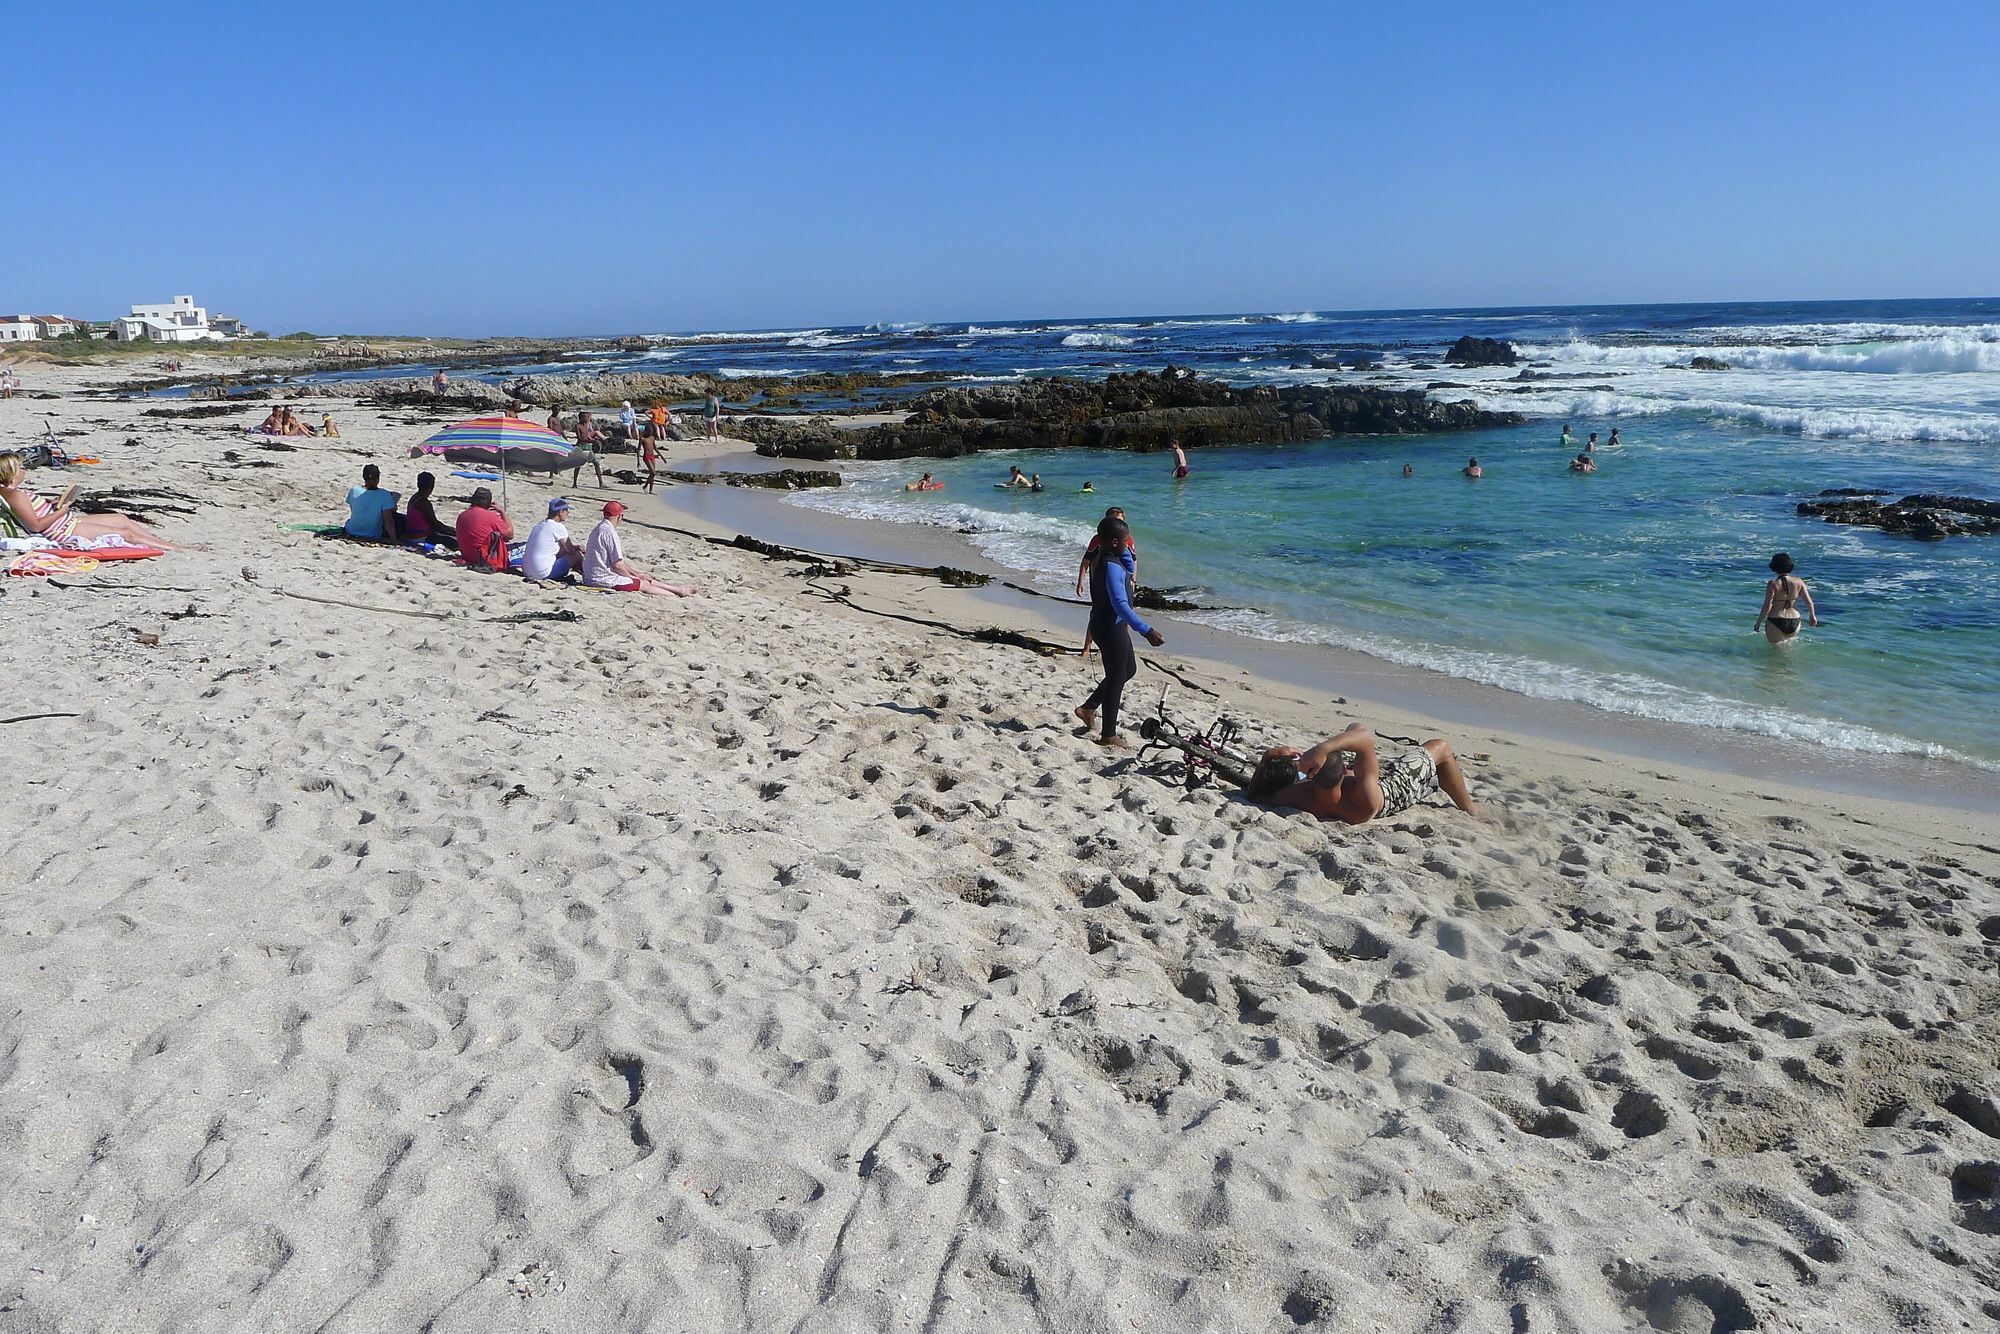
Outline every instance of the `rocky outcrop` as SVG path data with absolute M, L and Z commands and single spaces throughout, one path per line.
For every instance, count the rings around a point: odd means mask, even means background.
M 1705 371 L 1725 371 L 1732 368 L 1730 364 L 1718 358 L 1703 355 L 1693 357 L 1688 364 L 1689 369 Z
M 1458 339 L 1445 354 L 1443 360 L 1448 366 L 1511 366 L 1517 363 L 1517 351 L 1508 341 L 1467 336 Z
M 672 481 L 691 484 L 711 484 L 793 491 L 804 489 L 833 488 L 843 485 L 840 473 L 828 470 L 810 470 L 783 468 L 760 472 L 728 471 L 709 473 L 671 471 L 665 474 Z
M 1923 539 L 1939 539 L 1947 536 L 2000 534 L 2000 502 L 1927 493 L 1912 495 L 1888 503 L 1871 497 L 1885 493 L 1843 488 L 1821 492 L 1820 497 L 1799 503 L 1797 513 L 1834 523 L 1872 526 L 1891 533 Z
M 1420 391 L 1319 385 L 1237 387 L 1172 368 L 1156 373 L 1114 374 L 1100 381 L 1055 377 L 1016 383 L 942 388 L 914 397 L 905 421 L 866 428 L 847 428 L 831 418 L 740 417 L 731 423 L 731 434 L 753 441 L 765 455 L 826 460 L 955 456 L 992 449 L 1089 447 L 1148 451 L 1169 448 L 1177 439 L 1190 448 L 1253 441 L 1290 442 L 1343 434 L 1418 434 L 1519 423 L 1520 414 L 1485 412 L 1469 402 L 1438 403 Z
M 717 382 L 704 375 L 622 373 L 591 375 L 571 374 L 524 376 L 497 385 L 468 379 L 450 381 L 444 396 L 433 395 L 429 378 L 387 379 L 355 385 L 356 392 L 363 401 L 390 406 L 418 406 L 438 404 L 478 408 L 502 408 L 515 403 L 546 409 L 553 406 L 614 408 L 623 400 L 646 406 L 657 400 L 675 404 L 701 399 Z

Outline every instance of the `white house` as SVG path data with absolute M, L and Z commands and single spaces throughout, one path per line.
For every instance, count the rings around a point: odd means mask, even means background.
M 23 318 L 0 318 L 0 342 L 20 342 L 36 340 L 41 336 L 40 326 L 32 320 Z
M 30 321 L 38 326 L 42 338 L 58 338 L 75 330 L 78 326 L 78 322 L 59 315 L 22 315 L 15 318 Z
M 195 305 L 192 296 L 178 295 L 168 304 L 134 305 L 129 316 L 119 318 L 115 323 L 115 338 L 126 341 L 147 340 L 158 342 L 194 341 L 221 337 L 210 328 L 206 309 Z

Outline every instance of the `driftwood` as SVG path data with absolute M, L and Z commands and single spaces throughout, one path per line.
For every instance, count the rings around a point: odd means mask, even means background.
M 18 716 L 0 719 L 0 725 L 4 725 L 43 719 L 59 719 L 80 717 L 80 713 L 70 712 L 45 712 Z
M 823 587 L 814 579 L 807 583 L 813 591 L 830 600 L 864 613 L 940 631 L 976 641 L 1026 648 L 1046 657 L 1069 655 L 1078 651 L 1020 632 L 994 627 L 971 630 L 942 621 L 864 606 L 854 601 L 845 585 L 837 590 Z

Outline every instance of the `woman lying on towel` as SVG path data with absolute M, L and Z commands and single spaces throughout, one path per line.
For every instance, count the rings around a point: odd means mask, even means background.
M 74 510 L 69 493 L 53 505 L 22 486 L 26 469 L 21 454 L 11 452 L 0 453 L 0 502 L 5 504 L 11 524 L 24 532 L 58 543 L 112 536 L 129 546 L 179 550 L 202 549 L 168 542 L 128 516 L 117 514 L 83 515 Z

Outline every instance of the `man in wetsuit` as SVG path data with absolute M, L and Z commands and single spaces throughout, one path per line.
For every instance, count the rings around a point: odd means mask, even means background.
M 1470 796 L 1463 771 L 1448 743 L 1438 737 L 1384 762 L 1378 756 L 1376 739 L 1370 728 L 1357 723 L 1306 751 L 1295 747 L 1275 747 L 1265 751 L 1245 791 L 1258 803 L 1304 809 L 1322 820 L 1339 820 L 1354 826 L 1399 814 L 1435 791 L 1442 790 L 1461 811 L 1477 816 L 1482 808 Z

